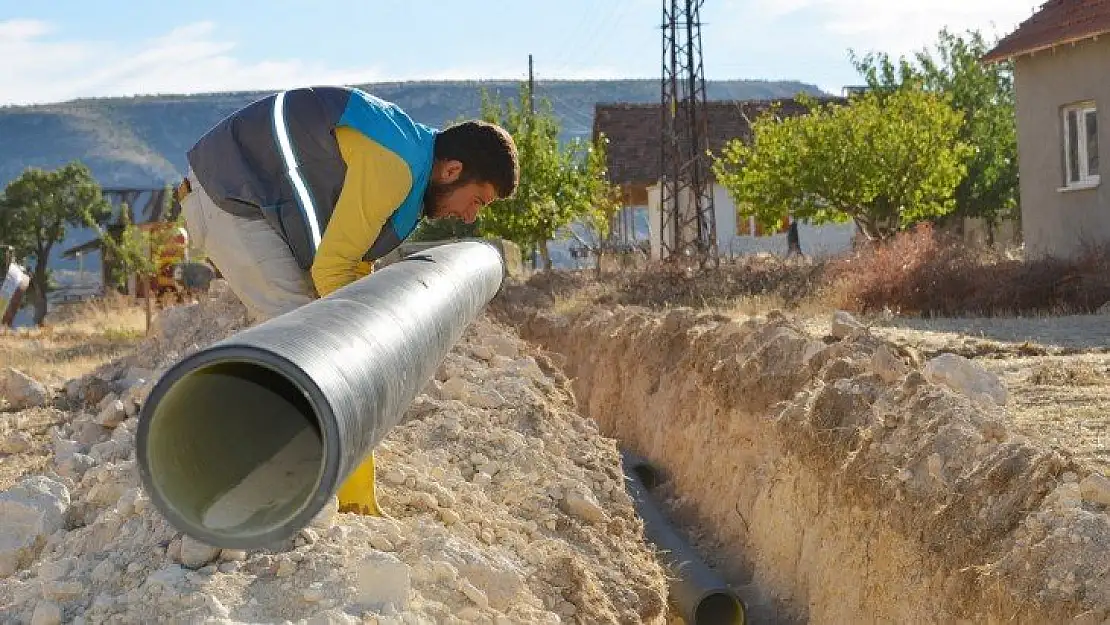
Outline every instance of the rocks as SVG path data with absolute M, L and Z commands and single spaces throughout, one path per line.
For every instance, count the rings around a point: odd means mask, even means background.
M 885 382 L 892 383 L 900 379 L 909 372 L 909 368 L 895 353 L 893 349 L 886 345 L 882 345 L 874 351 L 870 364 L 871 370 L 882 378 Z
M 839 310 L 834 312 L 830 326 L 830 335 L 837 339 L 842 339 L 847 338 L 857 332 L 865 329 L 865 326 L 861 323 L 852 315 L 845 311 Z
M 458 376 L 454 376 L 445 381 L 439 391 L 442 397 L 446 399 L 452 399 L 466 402 L 470 395 L 470 384 L 465 380 Z
M 575 413 L 570 393 L 556 387 L 516 338 L 484 321 L 448 355 L 433 381 L 377 449 L 378 497 L 387 518 L 340 513 L 334 496 L 305 528 L 278 544 L 252 550 L 216 549 L 181 534 L 156 511 L 138 482 L 134 449 L 138 411 L 161 367 L 215 335 L 217 324 L 207 319 L 174 319 L 171 313 L 162 334 L 145 341 L 138 354 L 67 387 L 68 416 L 59 411 L 47 438 L 32 436 L 32 451 L 55 453 L 45 470 L 68 489 L 71 501 L 55 507 L 47 527 L 20 541 L 19 572 L 0 579 L 0 622 L 55 622 L 289 622 L 293 623 L 422 622 L 557 623 L 566 616 L 565 587 L 553 578 L 531 579 L 531 569 L 574 560 L 594 591 L 571 606 L 581 622 L 658 622 L 664 610 L 665 582 L 647 547 L 632 533 L 585 525 L 607 518 L 626 527 L 634 516 L 630 503 L 610 496 L 621 489 L 618 472 L 602 473 L 598 467 L 619 465 L 616 451 Z M 0 515 L 0 537 L 9 521 Z M 206 308 L 198 305 L 189 314 L 203 314 Z M 584 529 L 598 535 L 584 541 Z
M 1110 506 L 1110 479 L 1103 475 L 1096 473 L 1092 473 L 1080 482 L 1079 486 L 1079 490 L 1083 500 L 1093 503 L 1105 506 Z
M 57 604 L 47 601 L 40 601 L 35 608 L 31 618 L 30 625 L 60 625 L 62 621 L 62 613 L 61 609 Z
M 16 431 L 0 437 L 0 453 L 5 454 L 16 454 L 25 452 L 30 450 L 33 442 L 31 436 L 25 432 L 20 431 Z
M 1007 402 L 1008 392 L 997 375 L 993 374 L 974 362 L 962 356 L 950 353 L 944 353 L 926 362 L 922 372 L 926 379 L 933 383 L 945 385 L 955 391 L 963 394 L 975 401 L 986 401 L 998 405 L 1003 405 Z
M 128 418 L 127 412 L 124 403 L 118 399 L 110 399 L 103 407 L 96 418 L 95 423 L 104 427 L 113 428 L 117 426 Z
M 504 335 L 500 334 L 497 334 L 486 337 L 485 345 L 496 355 L 512 359 L 518 358 L 520 350 L 516 342 Z
M 566 493 L 563 503 L 564 509 L 570 514 L 588 523 L 595 524 L 607 521 L 608 517 L 592 493 L 577 490 Z
M 403 610 L 407 607 L 411 587 L 410 568 L 394 556 L 379 552 L 370 552 L 359 562 L 357 570 L 357 604 L 380 611 L 384 609 Z
M 0 370 L 0 398 L 4 403 L 4 409 L 12 411 L 19 411 L 29 408 L 45 406 L 50 400 L 50 395 L 43 384 L 20 371 L 10 367 L 5 367 Z
M 206 565 L 215 560 L 220 555 L 221 549 L 206 545 L 189 536 L 183 536 L 180 543 L 180 563 L 187 568 L 198 569 Z
M 70 494 L 65 485 L 44 476 L 33 476 L 24 479 L 13 488 L 0 494 L 0 578 L 8 576 L 25 567 L 38 555 L 48 537 L 64 527 L 65 514 L 70 505 Z

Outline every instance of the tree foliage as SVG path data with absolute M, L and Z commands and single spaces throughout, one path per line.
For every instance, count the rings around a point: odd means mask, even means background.
M 29 167 L 17 178 L 8 184 L 0 198 L 0 242 L 14 247 L 15 257 L 34 261 L 28 299 L 34 308 L 34 324 L 41 325 L 47 314 L 47 294 L 49 287 L 48 263 L 53 246 L 64 239 L 67 227 L 84 225 L 87 215 L 100 222 L 110 217 L 111 207 L 86 166 L 75 161 L 55 170 L 49 171 Z
M 987 65 L 979 60 L 993 47 L 977 30 L 958 35 L 945 29 L 940 32 L 934 50 L 924 49 L 916 52 L 910 60 L 903 56 L 895 60 L 885 53 L 869 53 L 861 57 L 852 52 L 852 62 L 870 88 L 887 93 L 903 88 L 919 89 L 949 96 L 951 105 L 963 115 L 957 136 L 973 148 L 965 153 L 963 160 L 967 173 L 955 190 L 956 214 L 961 216 L 980 217 L 992 223 L 1015 214 L 1018 203 L 1018 170 L 1012 63 L 1008 62 Z
M 777 232 L 786 215 L 820 224 L 852 219 L 870 240 L 883 240 L 913 222 L 946 214 L 954 208 L 953 192 L 964 175 L 968 146 L 957 139 L 961 118 L 944 97 L 909 88 L 885 95 L 872 92 L 852 97 L 849 104 L 829 103 L 820 106 L 806 98 L 801 98 L 811 111 L 803 116 L 780 118 L 771 112 L 753 121 L 751 143 L 736 139 L 730 142 L 714 160 L 714 173 L 733 198 L 742 217 L 754 216 L 766 231 Z
M 537 101 L 534 116 L 530 111 L 528 86 L 523 85 L 517 103 L 510 100 L 502 102 L 483 91 L 481 113 L 484 120 L 501 125 L 513 136 L 518 148 L 520 168 L 520 180 L 514 197 L 496 201 L 481 214 L 478 230 L 484 235 L 500 237 L 513 241 L 527 252 L 539 248 L 547 270 L 552 266 L 547 241 L 556 238 L 566 226 L 576 221 L 586 222 L 593 228 L 603 227 L 607 236 L 608 217 L 615 207 L 611 200 L 613 193 L 606 176 L 604 140 L 594 143 L 576 140 L 560 145 L 559 138 L 560 127 L 548 100 Z

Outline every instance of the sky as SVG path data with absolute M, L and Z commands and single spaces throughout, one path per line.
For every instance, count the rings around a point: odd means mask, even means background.
M 658 78 L 661 73 L 663 0 L 190 0 L 186 2 L 138 2 L 134 0 L 0 0 L 0 105 L 54 102 L 83 97 L 278 89 L 304 85 L 428 79 L 527 78 L 527 55 L 533 54 L 536 80 L 567 78 Z M 860 83 L 848 52 L 884 51 L 899 56 L 932 45 L 942 27 L 959 32 L 977 28 L 990 38 L 1006 35 L 1038 8 L 1043 0 L 706 0 L 702 9 L 703 57 L 707 79 L 800 80 L 839 95 L 843 86 Z

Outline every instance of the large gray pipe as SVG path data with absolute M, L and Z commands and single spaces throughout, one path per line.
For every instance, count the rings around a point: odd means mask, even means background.
M 692 625 L 743 625 L 746 621 L 746 607 L 740 598 L 699 556 L 693 547 L 672 528 L 662 512 L 649 495 L 649 490 L 660 482 L 658 469 L 644 458 L 622 449 L 621 454 L 626 489 L 643 521 L 646 538 L 655 545 L 670 574 L 670 601 L 679 611 L 685 623 Z
M 176 528 L 204 543 L 221 548 L 250 549 L 272 545 L 293 535 L 317 514 L 342 483 L 399 420 L 465 330 L 499 291 L 505 272 L 503 258 L 493 246 L 482 242 L 459 242 L 434 247 L 390 265 L 319 300 L 244 331 L 190 355 L 169 369 L 153 388 L 141 412 L 136 436 L 137 456 L 141 480 L 153 503 Z

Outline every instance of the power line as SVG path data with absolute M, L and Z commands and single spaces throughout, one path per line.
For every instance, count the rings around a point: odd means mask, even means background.
M 696 259 L 702 267 L 719 263 L 713 193 L 709 180 L 707 107 L 701 35 L 700 10 L 704 0 L 664 0 L 662 32 L 663 49 L 661 91 L 660 222 L 660 258 L 664 260 Z

